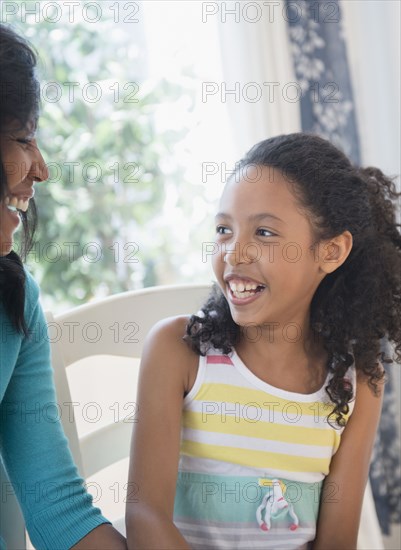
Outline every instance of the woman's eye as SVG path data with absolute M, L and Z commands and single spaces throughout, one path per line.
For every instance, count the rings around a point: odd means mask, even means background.
M 230 233 L 230 229 L 224 226 L 217 226 L 216 229 L 216 233 L 218 234 L 225 235 Z
M 257 233 L 257 235 L 264 237 L 276 236 L 276 234 L 271 231 L 267 229 L 261 228 L 259 228 L 256 233 Z
M 18 138 L 15 140 L 19 143 L 27 145 L 31 144 L 32 140 L 27 138 Z

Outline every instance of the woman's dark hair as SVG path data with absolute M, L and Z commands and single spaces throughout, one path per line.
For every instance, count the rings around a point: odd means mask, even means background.
M 9 27 L 4 25 L 0 24 L 0 133 L 8 132 L 11 123 L 14 129 L 23 129 L 32 123 L 35 127 L 38 117 L 40 98 L 40 89 L 36 74 L 36 54 L 26 40 Z M 5 256 L 0 256 L 0 299 L 13 325 L 17 330 L 26 334 L 26 325 L 24 319 L 25 285 L 25 275 L 23 263 L 33 243 L 33 236 L 36 228 L 37 220 L 36 206 L 31 198 L 28 213 L 20 212 L 23 228 L 23 232 L 19 254 L 14 251 Z M 0 202 L 4 200 L 7 193 L 7 179 L 0 151 Z
M 343 264 L 323 279 L 312 297 L 310 323 L 313 334 L 321 337 L 329 358 L 328 368 L 334 373 L 325 389 L 335 406 L 329 417 L 334 416 L 338 426 L 344 426 L 353 390 L 344 375 L 355 359 L 356 368 L 365 373 L 372 389 L 377 393 L 377 383 L 385 376 L 377 360 L 387 363 L 393 362 L 380 349 L 380 339 L 386 337 L 395 343 L 396 361 L 401 360 L 401 237 L 396 220 L 396 208 L 400 196 L 393 181 L 376 168 L 355 168 L 343 153 L 329 142 L 313 134 L 295 133 L 265 140 L 255 145 L 237 165 L 237 172 L 250 165 L 265 166 L 280 170 L 288 182 L 301 209 L 309 217 L 314 235 L 314 247 L 322 240 L 333 238 L 348 230 L 353 236 L 352 250 Z M 196 352 L 203 355 L 211 345 L 226 354 L 239 342 L 242 329 L 233 321 L 227 301 L 216 285 L 202 309 L 203 315 L 193 315 L 189 321 L 185 338 Z

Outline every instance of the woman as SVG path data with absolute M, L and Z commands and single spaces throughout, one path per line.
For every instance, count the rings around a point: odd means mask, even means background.
M 49 418 L 49 404 L 56 402 L 50 359 L 50 352 L 43 312 L 38 300 L 39 289 L 32 277 L 24 268 L 20 257 L 13 249 L 13 235 L 22 220 L 24 234 L 21 256 L 25 257 L 31 244 L 36 221 L 36 212 L 33 200 L 35 183 L 48 179 L 48 172 L 35 138 L 39 101 L 39 84 L 35 75 L 36 57 L 29 45 L 10 28 L 0 25 L 0 280 L 0 326 L 2 331 L 0 361 L 0 451 L 2 460 L 20 504 L 31 540 L 35 548 L 48 549 L 126 549 L 125 540 L 109 523 L 93 505 L 74 464 L 60 422 Z M 0 547 L 4 546 L 0 536 Z

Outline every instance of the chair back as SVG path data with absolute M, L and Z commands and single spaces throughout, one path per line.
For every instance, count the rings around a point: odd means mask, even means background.
M 81 306 L 55 316 L 50 312 L 45 312 L 48 325 L 58 403 L 62 412 L 61 419 L 76 464 L 83 478 L 87 478 L 103 468 L 129 456 L 132 423 L 122 420 L 103 427 L 79 439 L 75 419 L 70 406 L 72 400 L 66 370 L 72 364 L 82 359 L 99 355 L 139 358 L 142 352 L 144 341 L 149 331 L 156 322 L 166 317 L 197 312 L 209 293 L 212 286 L 204 284 L 187 284 L 146 288 L 141 290 L 125 292 Z

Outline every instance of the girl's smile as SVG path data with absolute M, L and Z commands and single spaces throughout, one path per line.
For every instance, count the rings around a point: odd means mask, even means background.
M 267 287 L 262 283 L 253 279 L 242 277 L 234 273 L 225 276 L 224 279 L 226 283 L 227 293 L 230 301 L 235 305 L 245 305 L 259 298 L 261 293 L 265 291 Z

